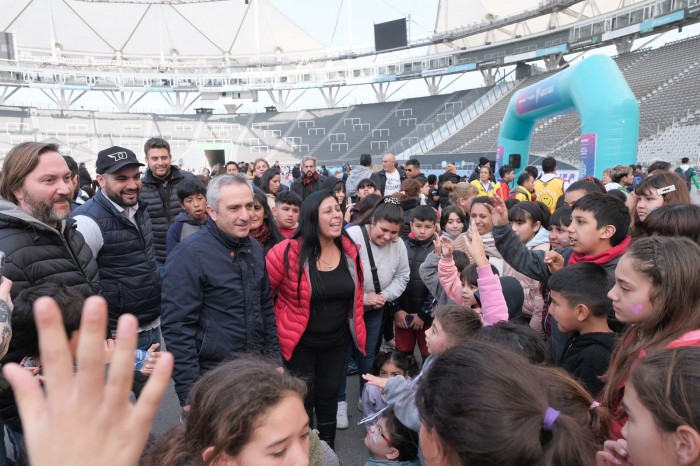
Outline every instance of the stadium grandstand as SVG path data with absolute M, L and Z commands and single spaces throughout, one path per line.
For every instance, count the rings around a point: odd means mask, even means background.
M 700 0 L 587 0 L 501 1 L 485 7 L 478 1 L 437 0 L 434 29 L 419 37 L 410 36 L 411 18 L 401 18 L 401 27 L 409 29 L 404 42 L 385 50 L 375 30 L 375 44 L 353 44 L 351 6 L 346 7 L 350 31 L 346 43 L 326 44 L 289 18 L 273 0 L 91 0 L 2 0 L 0 51 L 0 159 L 13 145 L 25 141 L 53 141 L 78 161 L 93 161 L 98 150 L 118 144 L 142 155 L 143 142 L 156 135 L 169 140 L 175 159 L 187 167 L 207 166 L 206 151 L 223 151 L 225 160 L 246 161 L 261 157 L 289 166 L 310 154 L 329 167 L 357 163 L 360 153 L 371 153 L 377 163 L 385 153 L 395 153 L 400 160 L 416 157 L 437 168 L 445 160 L 462 161 L 467 168 L 482 156 L 495 157 L 499 132 L 509 100 L 517 92 L 595 54 L 608 53 L 613 57 L 638 100 L 640 115 L 638 163 L 698 157 L 700 149 L 700 35 L 672 39 L 683 28 L 697 29 Z M 578 166 L 581 123 L 576 112 L 539 120 L 532 138 L 530 160 L 551 156 L 573 167 Z M 376 101 L 342 105 L 354 88 L 371 89 Z M 307 92 L 320 92 L 325 106 L 306 109 Z M 407 83 L 424 91 L 421 97 L 400 92 Z M 471 82 L 457 91 L 446 91 L 458 79 Z M 151 110 L 142 103 L 158 101 L 160 108 Z M 89 106 L 98 98 L 110 105 Z

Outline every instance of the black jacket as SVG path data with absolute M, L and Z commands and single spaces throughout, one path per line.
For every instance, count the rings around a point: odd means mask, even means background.
M 83 167 L 84 168 L 79 168 L 79 187 L 88 186 L 92 186 L 92 178 L 87 168 Z
M 62 283 L 79 291 L 86 297 L 100 293 L 100 283 L 97 263 L 83 237 L 76 229 L 75 221 L 70 219 L 60 222 L 58 230 L 41 223 L 14 204 L 0 198 L 0 251 L 4 252 L 6 259 L 3 275 L 13 281 L 11 295 L 14 299 L 22 290 L 44 283 Z
M 380 191 L 381 195 L 384 196 L 387 178 L 385 169 L 379 171 L 372 174 L 370 178 L 375 184 L 376 188 Z M 397 166 L 397 170 L 399 171 L 400 183 L 407 179 L 407 175 L 405 174 L 404 170 Z
M 323 189 L 323 185 L 327 177 L 320 174 L 316 182 L 316 186 L 313 191 L 309 191 L 308 187 L 303 184 L 304 179 L 302 177 L 295 179 L 291 185 L 290 190 L 300 196 L 304 201 L 311 193 L 319 191 Z
M 449 205 L 449 192 L 444 189 L 444 184 L 449 181 L 455 184 L 459 183 L 461 179 L 460 176 L 454 173 L 447 172 L 439 176 L 438 181 L 438 194 L 440 198 L 439 202 L 441 207 L 444 208 Z
M 614 332 L 608 333 L 590 333 L 573 336 L 566 345 L 559 365 L 569 373 L 580 380 L 595 399 L 604 386 L 603 382 L 599 379 L 608 369 L 616 337 Z
M 138 320 L 140 325 L 149 323 L 160 317 L 160 278 L 156 263 L 150 219 L 144 204 L 139 201 L 139 207 L 135 216 L 138 228 L 106 198 L 101 189 L 94 197 L 73 212 L 73 217 L 83 215 L 93 219 L 100 229 L 104 242 L 96 258 L 100 273 L 101 294 L 108 303 L 110 329 L 116 329 L 118 317 L 126 313 L 133 314 Z
M 249 237 L 236 242 L 220 230 L 214 221 L 209 219 L 206 227 L 183 240 L 172 252 L 166 260 L 162 301 L 162 329 L 167 348 L 175 357 L 173 376 L 176 392 L 182 405 L 187 405 L 189 391 L 200 376 L 236 353 L 253 352 L 266 354 L 281 366 L 282 360 L 266 263 L 259 243 Z
M 404 211 L 405 219 L 403 231 L 402 235 L 402 239 L 407 240 L 411 232 L 411 228 L 410 223 L 412 222 L 415 209 L 420 205 L 420 201 L 417 199 L 409 199 L 409 200 L 402 202 L 401 206 Z
M 194 177 L 192 173 L 185 171 L 180 171 L 176 166 L 171 165 L 170 173 L 165 181 L 154 178 L 149 168 L 142 176 L 142 189 L 139 199 L 146 205 L 151 220 L 154 238 L 156 258 L 158 262 L 164 263 L 167 257 L 166 246 L 167 231 L 174 222 L 179 213 L 183 211 L 177 195 L 177 185 L 183 180 Z
M 399 305 L 400 309 L 410 314 L 417 313 L 418 317 L 425 322 L 426 326 L 432 322 L 431 317 L 422 310 L 424 304 L 430 294 L 428 289 L 420 277 L 419 271 L 421 266 L 429 254 L 434 251 L 433 237 L 423 241 L 419 241 L 413 238 L 409 238 L 405 240 L 410 270 L 410 276 L 406 288 L 399 299 Z

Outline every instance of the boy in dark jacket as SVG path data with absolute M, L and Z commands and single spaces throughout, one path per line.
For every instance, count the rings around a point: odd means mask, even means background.
M 585 196 L 576 201 L 572 207 L 571 223 L 568 230 L 571 246 L 546 252 L 534 250 L 530 251 L 518 238 L 507 219 L 507 209 L 503 201 L 495 197 L 492 215 L 493 233 L 495 244 L 506 263 L 522 274 L 539 281 L 547 281 L 554 272 L 568 265 L 585 262 L 591 262 L 602 266 L 610 276 L 614 276 L 616 266 L 631 242 L 629 232 L 631 217 L 628 209 L 621 200 L 601 193 L 593 193 Z M 552 335 L 549 341 L 554 360 L 560 360 L 569 337 L 557 329 L 556 322 L 552 319 Z M 615 315 L 611 312 L 610 316 L 612 325 Z
M 566 344 L 562 356 L 556 363 L 582 382 L 594 399 L 605 385 L 599 378 L 607 371 L 615 341 L 615 333 L 609 328 L 607 318 L 613 304 L 607 295 L 614 285 L 614 279 L 598 264 L 583 262 L 564 268 L 552 275 L 548 283 L 550 291 L 550 303 L 549 312 L 556 320 L 560 331 L 571 334 L 570 340 Z
M 429 314 L 424 311 L 424 306 L 430 294 L 428 289 L 421 279 L 419 271 L 427 256 L 433 252 L 435 248 L 433 241 L 436 229 L 437 217 L 435 210 L 428 206 L 419 206 L 414 209 L 413 218 L 410 223 L 412 234 L 405 242 L 410 269 L 410 278 L 405 290 L 399 299 L 399 309 L 394 316 L 396 327 L 395 338 L 397 350 L 412 355 L 417 341 L 422 356 L 426 357 L 430 354 L 427 348 L 425 340 L 425 331 L 430 327 L 432 320 Z
M 201 181 L 196 178 L 191 178 L 183 181 L 178 185 L 177 194 L 181 206 L 184 211 L 179 214 L 174 222 L 168 230 L 166 244 L 167 245 L 166 254 L 169 254 L 182 240 L 203 228 L 208 218 L 206 210 L 207 201 L 206 196 L 206 189 Z

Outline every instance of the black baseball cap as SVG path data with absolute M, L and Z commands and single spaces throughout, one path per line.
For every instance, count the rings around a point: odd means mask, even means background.
M 117 146 L 114 146 L 103 150 L 98 153 L 96 165 L 96 174 L 102 174 L 107 173 L 111 174 L 128 165 L 133 165 L 144 166 L 144 164 L 139 162 L 135 153 L 129 149 Z

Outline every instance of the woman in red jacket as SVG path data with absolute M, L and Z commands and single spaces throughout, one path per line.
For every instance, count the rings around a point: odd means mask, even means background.
M 341 385 L 348 349 L 353 341 L 364 352 L 366 336 L 363 315 L 363 298 L 364 294 L 362 266 L 357 247 L 344 230 L 342 211 L 332 191 L 324 190 L 309 195 L 302 205 L 298 228 L 291 238 L 276 245 L 266 257 L 272 292 L 276 294 L 275 309 L 280 345 L 287 369 L 307 382 L 308 390 L 304 404 L 312 425 L 315 410 L 320 438 L 333 448 L 336 428 L 337 395 Z

